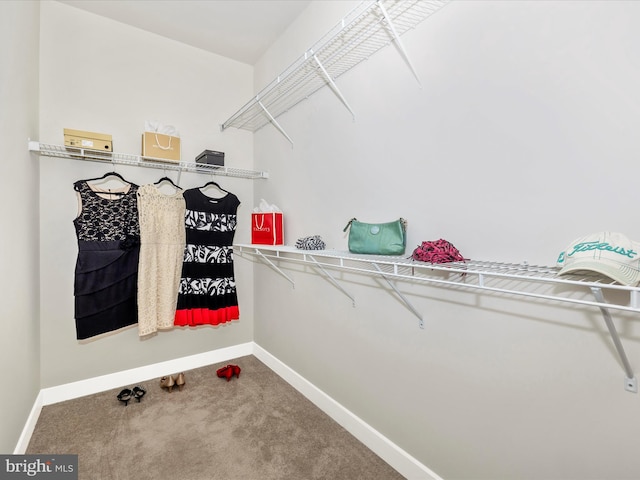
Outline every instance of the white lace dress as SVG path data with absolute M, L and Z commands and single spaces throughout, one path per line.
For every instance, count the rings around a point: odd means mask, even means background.
M 139 336 L 149 335 L 163 329 L 173 328 L 185 245 L 185 202 L 182 189 L 171 195 L 164 194 L 153 184 L 140 186 L 137 193 L 140 230 L 140 254 L 138 274 L 138 324 Z

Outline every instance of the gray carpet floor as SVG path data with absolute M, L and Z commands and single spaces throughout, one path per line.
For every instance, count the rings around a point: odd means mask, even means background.
M 404 478 L 254 356 L 246 356 L 223 363 L 187 371 L 185 388 L 170 393 L 160 388 L 159 381 L 142 382 L 147 391 L 141 402 L 131 401 L 126 407 L 115 398 L 121 388 L 43 407 L 26 454 L 79 454 L 79 480 L 155 480 L 172 479 L 195 480 L 290 480 L 343 479 L 391 480 Z M 228 381 L 216 377 L 216 370 L 230 362 L 243 368 L 240 377 Z

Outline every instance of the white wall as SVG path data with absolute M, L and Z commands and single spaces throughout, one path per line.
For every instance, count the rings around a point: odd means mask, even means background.
M 138 154 L 145 120 L 155 120 L 176 126 L 180 132 L 183 158 L 192 160 L 204 149 L 225 151 L 227 166 L 249 169 L 253 167 L 252 135 L 246 132 L 221 133 L 219 126 L 253 92 L 252 67 L 55 2 L 42 2 L 41 15 L 40 113 L 40 142 L 63 144 L 63 127 L 113 134 L 115 152 Z M 251 266 L 245 263 L 236 264 L 241 319 L 222 326 L 175 329 L 141 341 L 136 327 L 81 342 L 76 341 L 73 311 L 73 280 L 77 246 L 72 220 L 77 213 L 77 202 L 72 185 L 74 181 L 99 176 L 110 170 L 109 165 L 43 157 L 40 161 L 41 292 L 42 384 L 43 388 L 247 342 L 253 339 Z M 238 241 L 249 241 L 249 215 L 253 206 L 253 180 L 215 177 L 220 185 L 240 197 Z M 156 181 L 166 174 L 176 180 L 178 172 L 120 166 L 115 169 L 126 178 L 140 185 Z M 210 176 L 184 173 L 180 182 L 184 189 L 199 186 L 211 180 Z
M 586 232 L 611 228 L 640 239 L 634 215 L 638 138 L 633 129 L 640 121 L 638 2 L 468 2 L 458 0 L 403 38 L 424 85 L 421 90 L 394 48 L 385 49 L 337 82 L 358 115 L 356 122 L 327 88 L 279 119 L 296 143 L 294 149 L 269 125 L 253 137 L 234 129 L 219 133 L 218 126 L 263 86 L 339 20 L 353 3 L 314 2 L 258 65 L 252 82 L 252 68 L 53 2 L 41 3 L 40 105 L 37 101 L 37 3 L 0 1 L 0 49 L 3 152 L 15 172 L 3 191 L 2 221 L 20 238 L 20 256 L 10 235 L 3 236 L 2 264 L 12 275 L 3 277 L 2 361 L 20 381 L 18 394 L 2 397 L 3 452 L 12 448 L 37 389 L 254 340 L 446 479 L 634 478 L 640 469 L 636 450 L 640 397 L 622 390 L 623 372 L 597 311 L 406 284 L 399 285 L 425 316 L 425 330 L 417 328 L 417 319 L 375 281 L 354 274 L 341 277 L 356 297 L 357 308 L 329 283 L 303 268 L 295 268 L 296 290 L 269 269 L 240 259 L 236 262 L 242 318 L 226 327 L 167 332 L 141 342 L 134 328 L 86 343 L 75 341 L 72 286 L 76 248 L 72 222 L 76 207 L 72 181 L 105 173 L 104 165 L 46 158 L 36 159 L 24 151 L 26 138 L 37 134 L 42 142 L 61 143 L 64 126 L 112 133 L 117 151 L 136 153 L 144 119 L 153 118 L 179 126 L 187 158 L 208 147 L 227 151 L 229 165 L 271 171 L 269 181 L 217 179 L 241 198 L 239 242 L 248 242 L 249 213 L 256 199 L 265 198 L 285 208 L 287 240 L 319 232 L 332 248 L 347 248 L 342 229 L 349 217 L 381 222 L 401 215 L 409 219 L 409 246 L 426 239 L 447 238 L 471 258 L 551 264 L 570 240 Z M 615 314 L 632 365 L 640 371 L 640 330 L 636 316 Z M 156 180 L 164 172 L 122 167 L 117 171 L 140 184 Z M 207 178 L 184 174 L 183 186 L 197 186 Z M 39 288 L 41 304 L 30 302 Z
M 0 303 L 0 363 L 3 367 L 4 392 L 0 397 L 0 452 L 12 453 L 40 387 L 39 357 L 38 248 L 38 162 L 27 151 L 27 139 L 37 135 L 38 121 L 38 41 L 39 3 L 30 1 L 2 1 L 0 5 L 0 151 L 4 167 L 3 186 L 0 190 L 0 220 L 2 227 L 0 238 L 0 289 L 2 296 Z
M 285 237 L 288 244 L 305 235 L 321 234 L 330 248 L 346 249 L 345 224 L 353 215 L 364 221 L 389 221 L 402 215 L 409 220 L 409 253 L 420 241 L 444 238 L 454 243 L 467 258 L 550 265 L 572 239 L 590 232 L 612 229 L 640 240 L 640 223 L 635 221 L 639 175 L 640 75 L 640 2 L 547 2 L 455 1 L 402 38 L 422 81 L 421 89 L 393 46 L 381 51 L 336 82 L 356 113 L 356 122 L 328 87 L 277 119 L 294 141 L 294 148 L 270 125 L 255 134 L 255 166 L 270 171 L 269 182 L 256 184 L 255 197 L 268 199 L 285 210 Z M 418 329 L 418 320 L 377 281 L 358 275 L 339 274 L 346 288 L 356 296 L 356 307 L 328 282 L 305 268 L 282 264 L 296 281 L 295 289 L 266 266 L 255 266 L 255 340 L 262 346 L 446 479 L 636 478 L 640 469 L 637 442 L 640 425 L 640 396 L 623 390 L 624 373 L 597 310 L 399 283 L 402 290 L 425 316 L 425 330 Z M 336 9 L 335 2 L 314 2 L 255 68 L 256 87 L 262 87 L 319 38 L 317 21 Z M 640 320 L 634 315 L 614 314 L 631 364 L 640 372 Z M 326 22 L 323 34 L 349 10 Z

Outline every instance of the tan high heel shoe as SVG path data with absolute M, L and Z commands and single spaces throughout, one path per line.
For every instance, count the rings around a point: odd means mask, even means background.
M 182 391 L 183 388 L 186 383 L 184 373 L 180 373 L 177 377 L 175 381 L 175 385 L 177 385 L 179 390 Z
M 175 383 L 173 376 L 169 375 L 171 376 L 165 376 L 160 379 L 160 384 L 161 388 L 166 388 L 170 392 L 172 392 L 172 389 Z

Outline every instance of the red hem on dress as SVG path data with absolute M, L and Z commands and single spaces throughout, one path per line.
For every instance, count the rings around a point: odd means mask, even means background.
M 239 310 L 238 306 L 232 306 L 214 310 L 210 310 L 205 308 L 187 309 L 177 310 L 175 315 L 174 324 L 176 326 L 216 325 L 228 322 L 232 320 L 239 319 Z

